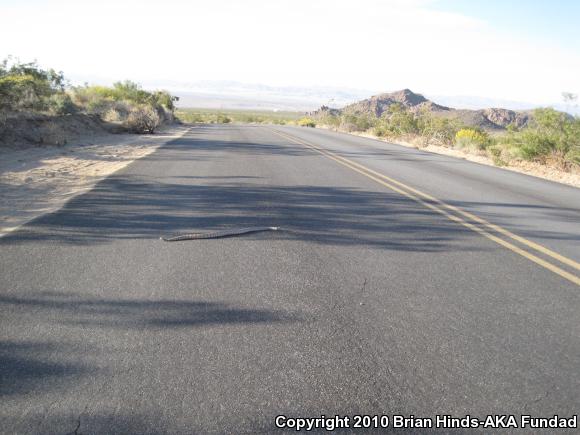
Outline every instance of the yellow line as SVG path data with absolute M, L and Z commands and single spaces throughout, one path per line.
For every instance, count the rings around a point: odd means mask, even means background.
M 577 263 L 524 238 L 511 233 L 504 229 L 458 208 L 447 204 L 427 194 L 423 193 L 400 182 L 343 157 L 309 143 L 272 129 L 272 131 L 282 137 L 307 147 L 343 165 L 404 196 L 409 198 L 438 213 L 443 215 L 452 221 L 458 223 L 508 249 L 568 280 L 575 284 L 580 286 L 580 278 L 522 249 L 517 246 L 494 235 L 489 232 L 421 199 L 420 196 L 472 219 L 504 235 L 508 235 L 518 241 L 523 240 L 523 243 L 557 259 L 561 258 L 565 259 L 564 263 L 572 265 L 576 268 Z M 408 192 L 397 187 L 395 185 L 405 188 L 413 193 Z M 553 255 L 547 254 L 549 252 Z
M 446 203 L 430 195 L 420 191 L 389 177 L 341 156 L 336 157 L 343 159 L 353 165 L 380 177 L 406 189 L 422 197 L 437 203 L 442 206 L 450 210 L 454 211 L 487 227 L 490 229 L 509 237 L 525 245 L 574 268 L 580 271 L 580 263 L 568 258 L 534 242 L 512 233 L 506 229 L 491 223 L 469 212 L 463 210 L 455 206 Z

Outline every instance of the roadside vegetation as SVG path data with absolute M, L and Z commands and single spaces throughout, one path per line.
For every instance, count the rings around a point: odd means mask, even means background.
M 504 132 L 491 132 L 461 124 L 458 120 L 442 117 L 427 111 L 413 112 L 401 105 L 394 104 L 380 117 L 323 111 L 315 119 L 316 124 L 341 131 L 364 133 L 389 140 L 409 142 L 418 146 L 426 146 L 431 144 L 464 150 L 471 153 L 488 156 L 497 166 L 507 165 L 516 161 L 532 161 L 552 166 L 568 171 L 580 169 L 580 117 L 576 117 L 548 108 L 536 109 L 533 113 L 532 120 L 526 128 L 518 129 L 512 125 Z
M 52 69 L 43 69 L 34 62 L 24 63 L 12 58 L 8 58 L 0 63 L 0 128 L 11 117 L 22 117 L 34 115 L 61 116 L 83 114 L 96 116 L 104 122 L 116 124 L 125 130 L 137 133 L 152 133 L 163 123 L 173 121 L 175 108 L 174 104 L 177 98 L 165 91 L 146 91 L 138 84 L 130 81 L 118 82 L 110 86 L 86 86 L 73 87 L 68 84 L 63 74 Z
M 190 108 L 186 109 L 178 109 L 174 114 L 180 121 L 188 123 L 209 123 L 213 124 L 242 123 L 267 124 L 275 124 L 279 125 L 292 124 L 296 124 L 305 114 L 298 112 L 255 110 L 233 110 L 205 109 Z
M 112 87 L 100 86 L 92 86 L 72 87 L 69 92 L 73 104 L 87 113 L 99 115 L 104 121 L 123 124 L 130 131 L 138 133 L 152 133 L 163 123 L 174 121 L 175 102 L 177 98 L 164 91 L 156 91 L 152 92 L 144 90 L 136 83 L 128 81 L 114 83 Z
M 312 128 L 316 127 L 316 121 L 309 117 L 304 117 L 300 119 L 299 119 L 297 123 L 299 126 L 308 127 L 312 127 Z

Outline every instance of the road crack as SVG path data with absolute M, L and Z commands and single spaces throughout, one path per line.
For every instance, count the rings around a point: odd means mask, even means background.
M 75 431 L 70 432 L 69 435 L 82 435 L 79 431 L 81 424 L 81 417 L 80 414 L 77 420 L 77 425 L 74 430 Z

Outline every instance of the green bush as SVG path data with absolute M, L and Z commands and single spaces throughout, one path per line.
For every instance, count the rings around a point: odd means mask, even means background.
M 124 102 L 139 105 L 149 105 L 153 107 L 161 106 L 172 113 L 175 109 L 174 102 L 178 100 L 178 97 L 173 96 L 166 91 L 157 91 L 151 92 L 144 90 L 136 83 L 128 81 L 118 82 L 114 83 L 112 87 L 100 86 L 85 86 L 73 88 L 73 99 L 80 105 L 94 112 L 100 112 L 106 110 L 111 107 L 111 102 Z
M 451 119 L 444 117 L 434 115 L 429 112 L 423 112 L 418 115 L 418 119 L 419 135 L 425 138 L 426 141 L 448 146 L 452 145 L 457 131 L 461 128 L 457 120 Z
M 389 107 L 384 116 L 384 128 L 393 135 L 398 136 L 409 134 L 415 134 L 419 133 L 418 117 L 416 116 L 400 104 L 394 104 Z
M 526 130 L 515 136 L 514 136 L 512 140 L 514 144 L 518 145 L 519 156 L 526 160 L 533 160 L 542 156 L 546 156 L 553 150 L 555 150 L 559 139 L 555 136 L 533 130 Z
M 36 81 L 33 76 L 25 75 L 20 76 L 10 75 L 0 77 L 0 109 L 8 111 L 14 111 L 26 109 L 39 110 L 44 109 L 45 105 L 43 99 L 45 92 L 42 88 L 43 84 Z
M 564 156 L 564 160 L 569 163 L 573 165 L 577 165 L 580 166 L 580 146 L 576 145 L 576 146 L 570 149 Z
M 500 145 L 491 145 L 486 148 L 486 150 L 488 154 L 491 158 L 495 165 L 500 166 L 505 166 L 507 163 L 503 156 L 504 152 L 504 148 Z
M 347 131 L 354 131 L 363 132 L 368 130 L 374 126 L 377 122 L 376 117 L 372 117 L 367 115 L 347 114 L 342 114 L 340 122 L 339 127 Z
M 62 73 L 55 71 L 51 69 L 47 70 L 41 69 L 35 62 L 29 63 L 23 63 L 16 59 L 10 57 L 0 62 L 0 110 L 7 111 L 32 110 L 42 111 L 48 109 L 48 100 L 52 95 L 64 92 L 64 78 Z
M 129 101 L 138 104 L 155 104 L 155 94 L 143 90 L 139 84 L 128 80 L 121 82 L 116 82 L 110 90 L 112 98 L 117 101 Z
M 383 125 L 377 125 L 373 128 L 372 132 L 375 136 L 380 137 L 384 137 L 388 135 L 389 134 L 389 130 Z
M 391 105 L 381 118 L 360 114 L 343 114 L 339 116 L 325 116 L 321 118 L 321 122 L 327 125 L 331 125 L 329 121 L 335 123 L 340 119 L 339 128 L 348 131 L 371 131 L 375 135 L 379 137 L 397 138 L 407 136 L 417 136 L 422 137 L 426 140 L 448 145 L 452 144 L 459 127 L 455 121 L 442 117 L 435 116 L 428 112 L 413 113 L 401 105 Z
M 580 119 L 549 108 L 544 109 L 536 109 L 533 114 L 532 122 L 530 126 L 519 131 L 511 131 L 499 140 L 512 148 L 516 156 L 526 160 L 545 161 L 549 159 L 557 161 L 563 166 L 580 165 Z
M 59 93 L 51 96 L 48 101 L 48 107 L 51 112 L 58 115 L 63 115 L 76 113 L 78 109 L 72 100 L 69 94 L 65 93 Z
M 338 128 L 340 126 L 341 122 L 341 118 L 342 117 L 327 113 L 322 116 L 319 117 L 318 120 L 320 124 L 329 126 L 334 128 Z

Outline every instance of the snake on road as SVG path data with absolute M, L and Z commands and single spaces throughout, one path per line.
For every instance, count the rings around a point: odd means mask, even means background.
M 167 242 L 206 239 L 213 239 L 233 236 L 266 231 L 278 231 L 280 227 L 270 227 L 262 226 L 260 227 L 250 227 L 237 229 L 223 230 L 210 232 L 194 233 L 190 233 L 172 236 L 170 237 L 162 237 L 161 239 Z

